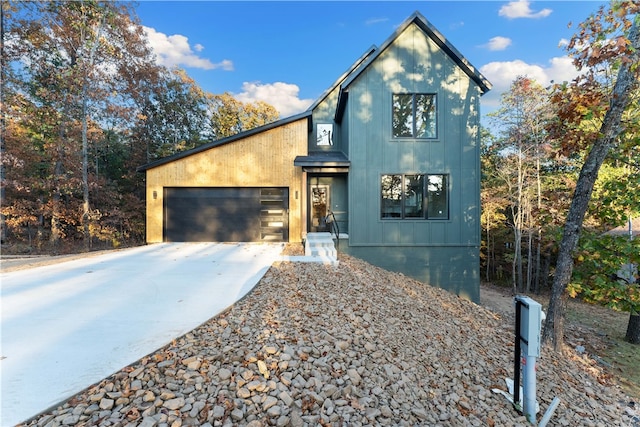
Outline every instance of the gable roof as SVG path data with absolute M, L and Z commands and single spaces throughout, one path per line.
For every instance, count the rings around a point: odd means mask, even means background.
M 406 19 L 388 39 L 372 54 L 367 56 L 366 60 L 356 69 L 342 82 L 338 99 L 335 118 L 336 122 L 340 123 L 345 107 L 346 101 L 348 97 L 348 86 L 359 77 L 361 73 L 383 53 L 410 25 L 415 24 L 432 40 L 437 44 L 439 48 L 449 56 L 480 88 L 483 94 L 487 92 L 492 88 L 492 84 L 473 66 L 469 62 L 420 12 L 415 11 L 410 17 Z
M 483 94 L 487 92 L 492 88 L 492 84 L 474 67 L 468 61 L 420 12 L 416 11 L 397 28 L 397 29 L 381 46 L 373 55 L 369 56 L 364 64 L 347 78 L 341 86 L 346 89 L 368 66 L 368 65 L 374 61 L 401 35 L 411 24 L 415 24 L 431 38 L 469 77 L 476 82 L 481 89 Z

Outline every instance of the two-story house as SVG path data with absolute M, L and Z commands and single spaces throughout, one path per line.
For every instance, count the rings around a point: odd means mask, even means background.
M 180 241 L 278 241 L 301 242 L 309 232 L 325 230 L 325 219 L 331 212 L 340 230 L 340 250 L 392 271 L 397 271 L 478 302 L 479 298 L 480 202 L 480 97 L 490 89 L 491 85 L 418 11 L 409 17 L 380 47 L 372 47 L 347 70 L 306 112 L 144 165 L 139 170 L 146 172 L 147 198 L 147 242 Z

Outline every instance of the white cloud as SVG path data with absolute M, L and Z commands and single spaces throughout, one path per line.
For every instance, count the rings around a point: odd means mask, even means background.
M 505 17 L 509 19 L 524 18 L 543 18 L 549 16 L 553 10 L 545 8 L 535 13 L 530 7 L 530 1 L 526 0 L 519 0 L 517 1 L 512 1 L 507 4 L 502 6 L 499 11 L 499 15 Z
M 198 68 L 207 70 L 216 69 L 222 69 L 226 71 L 233 71 L 233 62 L 226 59 L 218 63 L 213 63 L 209 59 L 201 57 L 193 51 L 201 52 L 205 47 L 197 43 L 192 50 L 187 37 L 177 34 L 169 36 L 163 33 L 157 31 L 153 28 L 143 26 L 151 47 L 157 58 L 158 63 L 167 67 L 172 67 L 176 66 L 194 68 Z
M 489 50 L 494 51 L 500 51 L 505 49 L 512 44 L 512 40 L 510 38 L 499 36 L 497 36 L 490 39 L 488 43 L 484 46 L 488 48 Z
M 579 74 L 572 62 L 571 58 L 564 56 L 551 58 L 547 66 L 543 66 L 535 64 L 529 64 L 521 60 L 508 61 L 504 62 L 492 62 L 485 65 L 480 68 L 480 72 L 493 84 L 492 90 L 483 97 L 483 106 L 493 109 L 499 105 L 500 95 L 509 90 L 512 83 L 518 76 L 526 76 L 535 80 L 544 87 L 549 86 L 552 81 L 557 82 L 569 81 L 575 78 Z
M 244 82 L 242 86 L 242 93 L 235 94 L 235 98 L 245 103 L 250 102 L 263 101 L 275 107 L 279 112 L 281 117 L 287 117 L 304 111 L 310 106 L 313 101 L 312 99 L 299 99 L 299 89 L 298 85 L 281 82 L 269 83 L 265 84 L 258 82 Z

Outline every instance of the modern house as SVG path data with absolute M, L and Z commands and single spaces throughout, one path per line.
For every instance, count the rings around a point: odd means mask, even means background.
M 492 86 L 418 11 L 409 17 L 381 46 L 368 49 L 306 112 L 144 165 L 138 169 L 146 172 L 147 198 L 147 242 L 180 241 L 304 241 L 307 233 L 325 230 L 325 219 L 331 212 L 340 231 L 340 250 L 389 270 L 400 272 L 478 302 L 479 298 L 480 200 L 480 97 Z

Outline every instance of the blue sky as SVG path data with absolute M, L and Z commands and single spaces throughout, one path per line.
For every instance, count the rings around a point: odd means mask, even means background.
M 482 100 L 483 114 L 496 109 L 501 94 L 517 76 L 528 75 L 546 86 L 552 81 L 570 80 L 577 74 L 563 47 L 577 29 L 577 25 L 606 2 L 596 1 L 507 1 L 327 1 L 319 2 L 297 1 L 224 2 L 220 1 L 141 1 L 136 9 L 142 25 L 146 27 L 150 43 L 162 65 L 182 67 L 206 91 L 217 94 L 228 91 L 244 102 L 262 100 L 274 105 L 284 118 L 303 111 L 317 98 L 354 62 L 372 45 L 380 46 L 408 16 L 418 10 L 477 68 L 491 81 L 494 87 Z

